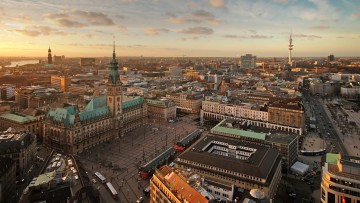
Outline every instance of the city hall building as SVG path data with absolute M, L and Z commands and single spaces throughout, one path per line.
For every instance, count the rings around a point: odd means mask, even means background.
M 44 125 L 44 143 L 57 151 L 70 154 L 76 154 L 88 149 L 102 142 L 109 141 L 122 136 L 127 132 L 137 128 L 144 124 L 147 117 L 147 105 L 143 98 L 138 96 L 127 96 L 123 94 L 122 87 L 118 70 L 118 64 L 115 53 L 115 48 L 114 46 L 113 57 L 110 63 L 110 72 L 107 85 L 107 91 L 106 95 L 95 97 L 90 101 L 84 109 L 80 110 L 78 106 L 74 105 L 67 106 L 50 110 L 45 118 Z

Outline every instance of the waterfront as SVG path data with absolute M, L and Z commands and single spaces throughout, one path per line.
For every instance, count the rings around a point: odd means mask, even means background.
M 19 66 L 21 66 L 29 64 L 38 64 L 39 62 L 39 60 L 21 60 L 17 61 L 12 61 L 10 64 L 10 65 L 3 66 L 6 68 L 11 68 Z

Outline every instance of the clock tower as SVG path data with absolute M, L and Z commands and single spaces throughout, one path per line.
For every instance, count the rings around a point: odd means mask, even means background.
M 114 43 L 113 52 L 113 56 L 110 63 L 110 72 L 107 84 L 107 104 L 110 109 L 111 112 L 114 119 L 114 130 L 117 132 L 118 136 L 121 136 L 122 118 L 122 84 L 120 78 L 120 76 L 118 70 L 118 62 L 116 58 L 115 49 L 115 41 Z

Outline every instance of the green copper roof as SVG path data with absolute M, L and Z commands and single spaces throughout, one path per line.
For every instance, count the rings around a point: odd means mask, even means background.
M 265 140 L 266 133 L 258 133 L 250 131 L 246 131 L 238 129 L 230 128 L 221 126 L 222 124 L 225 120 L 224 120 L 218 124 L 213 128 L 212 127 L 211 132 L 215 133 L 217 132 L 222 133 L 229 134 L 237 136 L 243 136 L 251 138 Z
M 61 108 L 57 108 L 54 110 L 50 110 L 48 113 L 48 117 L 50 117 L 53 121 L 60 122 L 64 122 L 65 127 L 69 127 L 70 125 L 74 124 L 75 116 L 75 112 L 74 114 L 75 109 L 76 108 L 72 106 L 70 107 Z
M 329 163 L 336 164 L 339 157 L 339 154 L 329 153 L 327 153 L 326 156 L 326 162 Z
M 36 117 L 34 117 L 29 115 L 15 114 L 10 113 L 6 113 L 1 115 L 0 116 L 0 117 L 14 121 L 20 123 L 25 123 L 30 122 L 36 120 Z
M 133 97 L 135 98 L 127 101 L 122 102 L 122 109 L 124 109 L 129 108 L 134 106 L 143 104 L 144 100 L 144 98 L 137 96 L 135 97 Z
M 88 104 L 82 112 L 78 112 L 76 106 L 70 106 L 62 108 L 57 108 L 54 110 L 50 110 L 48 113 L 48 117 L 49 117 L 54 121 L 60 122 L 64 122 L 65 127 L 69 127 L 69 126 L 74 124 L 76 114 L 78 113 L 80 121 L 86 121 L 92 119 L 98 118 L 110 114 L 110 110 L 106 103 L 106 96 L 101 96 L 99 97 L 94 97 Z
M 95 118 L 104 116 L 110 114 L 110 110 L 106 102 L 106 96 L 101 96 L 97 97 L 94 97 L 88 104 L 83 111 L 79 113 L 80 119 L 80 121 L 84 121 Z

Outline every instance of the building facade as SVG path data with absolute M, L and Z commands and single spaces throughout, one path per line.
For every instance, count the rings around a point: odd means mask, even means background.
M 277 151 L 266 146 L 262 146 L 238 140 L 223 137 L 205 136 L 176 158 L 174 162 L 177 169 L 191 172 L 199 175 L 205 179 L 216 183 L 220 183 L 228 188 L 234 187 L 249 191 L 253 189 L 257 189 L 261 191 L 268 200 L 273 199 L 275 195 L 281 179 L 281 157 Z M 226 194 L 216 194 L 224 197 L 223 200 L 227 200 Z
M 3 203 L 9 203 L 16 202 L 16 198 L 15 200 L 16 194 L 16 166 L 15 161 L 9 158 L 4 158 L 0 157 L 0 202 Z
M 52 75 L 51 78 L 51 87 L 57 89 L 59 91 L 64 92 L 68 91 L 68 86 L 69 88 L 71 81 L 69 80 L 71 79 L 66 76 L 58 76 Z
M 244 121 L 252 125 L 273 129 L 294 133 L 302 135 L 304 130 L 304 109 L 296 104 L 278 104 L 274 102 L 269 104 L 269 106 L 246 103 L 233 103 L 218 101 L 214 101 L 206 100 L 202 102 L 202 108 L 200 112 L 200 123 L 203 125 L 211 125 L 215 122 L 216 123 L 228 118 L 240 121 Z
M 2 84 L 4 85 L 0 86 L 1 100 L 9 100 L 13 98 L 14 98 L 15 94 L 16 86 L 11 84 Z
M 175 105 L 177 110 L 187 113 L 195 114 L 200 112 L 201 107 L 203 99 L 203 95 L 199 93 L 187 93 L 189 94 L 181 93 L 175 93 L 177 94 L 172 94 L 166 95 L 166 98 L 174 101 Z
M 181 177 L 170 168 L 170 167 L 166 165 L 156 170 L 150 181 L 150 203 L 166 203 L 170 202 L 175 203 L 192 203 L 190 202 L 199 203 L 206 203 L 209 201 L 205 197 L 194 188 L 190 185 Z
M 321 203 L 360 203 L 360 158 L 351 156 L 344 156 L 340 154 L 326 154 L 326 162 L 322 168 L 321 194 Z
M 106 95 L 94 97 L 82 111 L 76 106 L 67 106 L 62 108 L 58 108 L 50 110 L 45 118 L 44 125 L 44 143 L 60 152 L 71 154 L 76 154 L 88 149 L 100 143 L 118 138 L 124 135 L 124 133 L 137 128 L 144 124 L 147 117 L 147 105 L 142 97 L 138 97 L 127 96 L 123 94 L 122 85 L 118 71 L 118 64 L 114 48 L 113 57 L 110 63 L 110 72 L 106 88 Z
M 176 118 L 176 108 L 174 102 L 170 100 L 162 99 L 148 99 L 146 100 L 148 107 L 148 111 L 149 119 L 153 120 L 162 121 L 168 121 Z
M 36 141 L 36 137 L 32 134 L 28 132 L 21 130 L 11 129 L 6 131 L 0 132 L 0 157 L 9 158 L 14 159 L 16 166 L 16 175 L 22 178 L 28 175 L 30 169 L 35 160 L 35 155 L 37 143 Z
M 255 68 L 256 66 L 256 56 L 254 56 L 251 54 L 247 54 L 243 56 L 241 56 L 240 61 L 240 67 L 243 68 L 247 69 L 251 68 Z
M 42 122 L 44 119 L 44 115 L 41 115 L 36 117 L 28 115 L 26 115 L 18 113 L 7 113 L 0 115 L 0 131 L 4 131 L 10 128 L 23 129 L 25 129 L 33 134 L 39 139 L 41 140 L 43 136 L 43 127 Z

